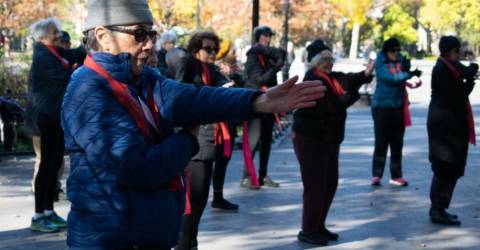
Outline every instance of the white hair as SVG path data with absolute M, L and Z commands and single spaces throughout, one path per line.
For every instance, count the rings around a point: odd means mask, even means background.
M 60 23 L 55 19 L 51 17 L 48 18 L 44 19 L 43 19 L 36 22 L 31 25 L 29 29 L 30 29 L 30 33 L 35 41 L 39 41 L 44 38 L 47 37 L 51 27 L 55 28 L 60 31 L 61 30 L 60 25 Z
M 165 43 L 176 43 L 177 39 L 177 37 L 175 33 L 171 32 L 166 32 L 162 34 L 159 40 L 159 44 L 162 48 Z
M 322 59 L 321 54 L 322 53 L 319 53 L 313 57 L 306 65 L 308 69 L 312 69 L 319 65 Z

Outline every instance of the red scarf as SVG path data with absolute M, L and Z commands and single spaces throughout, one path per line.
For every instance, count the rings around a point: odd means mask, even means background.
M 315 70 L 314 73 L 319 77 L 325 80 L 326 80 L 327 83 L 332 90 L 335 96 L 340 96 L 345 94 L 345 91 L 337 79 L 328 75 L 324 72 L 319 70 Z
M 71 70 L 71 68 L 69 62 L 65 58 L 61 57 L 59 53 L 58 54 L 58 50 L 55 46 L 49 45 L 45 45 L 48 50 L 58 59 L 59 59 L 62 65 L 65 69 Z
M 132 117 L 141 133 L 146 139 L 150 137 L 150 130 L 146 116 L 140 104 L 131 94 L 127 85 L 114 79 L 105 69 L 98 64 L 88 55 L 85 60 L 84 65 L 92 70 L 107 80 L 113 92 L 115 98 L 129 113 Z M 154 102 L 153 95 L 153 88 L 150 86 L 147 90 L 148 106 L 156 122 L 160 122 L 160 114 L 158 108 Z M 183 190 L 185 187 L 182 177 L 179 173 L 174 179 L 169 182 L 168 190 L 174 192 Z M 189 191 L 187 189 L 187 199 L 186 203 L 185 214 L 190 214 Z M 160 139 L 164 137 L 158 130 Z M 189 173 L 185 173 L 187 177 Z
M 221 122 L 219 123 L 215 123 L 214 126 L 214 143 L 217 145 L 222 145 L 223 143 L 223 152 L 224 156 L 229 157 L 230 157 L 232 152 L 231 139 L 230 133 L 228 128 L 228 124 L 225 122 Z M 210 70 L 207 63 L 201 63 L 202 70 L 201 74 L 203 83 L 206 85 L 211 86 L 212 82 Z
M 403 109 L 404 113 L 404 123 L 405 127 L 408 127 L 412 125 L 411 119 L 411 115 L 409 109 L 409 102 L 408 93 L 406 87 L 407 87 L 407 83 L 405 82 L 403 87 L 404 101 Z M 402 72 L 400 63 L 397 63 L 395 64 L 396 68 L 392 66 L 389 63 L 388 65 L 390 69 L 390 73 L 394 75 Z
M 469 140 L 472 145 L 476 145 L 476 140 L 475 125 L 473 112 L 472 107 L 470 103 L 468 95 L 467 94 L 465 103 L 467 111 L 467 122 L 469 130 Z M 446 59 L 442 57 L 439 57 L 439 61 L 440 60 L 448 67 L 454 78 L 459 84 L 462 84 L 461 73 Z

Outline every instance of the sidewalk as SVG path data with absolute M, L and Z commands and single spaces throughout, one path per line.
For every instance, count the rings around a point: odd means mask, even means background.
M 406 131 L 404 154 L 404 175 L 410 183 L 410 187 L 402 188 L 389 186 L 385 177 L 380 188 L 374 188 L 369 185 L 371 168 L 371 157 L 373 150 L 373 127 L 369 108 L 350 109 L 347 125 L 346 139 L 341 148 L 340 165 L 340 185 L 327 221 L 330 230 L 340 233 L 340 240 L 323 249 L 298 242 L 296 236 L 301 225 L 301 215 L 302 187 L 298 165 L 293 152 L 291 141 L 288 135 L 276 143 L 271 155 L 270 174 L 273 179 L 282 183 L 279 189 L 265 188 L 257 191 L 245 190 L 239 187 L 242 165 L 241 152 L 235 152 L 227 174 L 225 189 L 225 197 L 241 206 L 237 214 L 220 213 L 212 211 L 209 203 L 202 219 L 199 238 L 199 249 L 206 250 L 229 249 L 269 249 L 273 250 L 326 249 L 480 249 L 480 198 L 477 193 L 480 189 L 480 150 L 475 147 L 470 149 L 469 160 L 465 176 L 459 181 L 450 210 L 458 215 L 462 221 L 461 227 L 449 227 L 430 224 L 428 216 L 429 201 L 428 196 L 432 174 L 429 168 L 427 140 L 425 122 L 427 109 L 425 105 L 412 106 L 413 121 L 414 125 Z M 66 249 L 65 232 L 54 234 L 39 234 L 30 232 L 28 228 L 33 210 L 33 197 L 30 193 L 30 183 L 33 166 L 33 158 L 15 162 L 7 161 L 0 162 L 0 249 Z M 65 216 L 68 211 L 68 202 L 63 201 L 55 207 L 61 215 Z M 386 178 L 390 174 L 386 168 Z M 473 109 L 480 110 L 478 106 Z

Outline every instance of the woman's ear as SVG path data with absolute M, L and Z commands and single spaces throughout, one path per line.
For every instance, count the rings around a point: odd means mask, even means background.
M 111 35 L 110 31 L 106 28 L 102 26 L 100 26 L 95 28 L 94 32 L 97 42 L 99 46 L 99 51 L 106 52 L 110 51 L 111 39 Z

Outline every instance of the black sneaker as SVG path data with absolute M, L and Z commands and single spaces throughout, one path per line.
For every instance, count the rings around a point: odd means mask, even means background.
M 459 225 L 462 223 L 459 220 L 451 216 L 442 209 L 431 209 L 430 212 L 430 216 L 432 223 L 438 224 L 449 225 Z
M 239 208 L 240 207 L 236 204 L 234 204 L 224 199 L 220 199 L 222 200 L 213 200 L 211 206 L 216 209 L 221 210 L 228 212 L 237 212 Z
M 305 242 L 311 244 L 325 246 L 328 244 L 328 239 L 323 235 L 319 233 L 306 233 L 302 231 L 300 231 L 297 237 L 299 241 Z
M 328 230 L 329 229 L 323 228 L 325 229 L 321 229 L 320 232 L 322 234 L 329 240 L 337 241 L 339 237 L 339 235 Z

